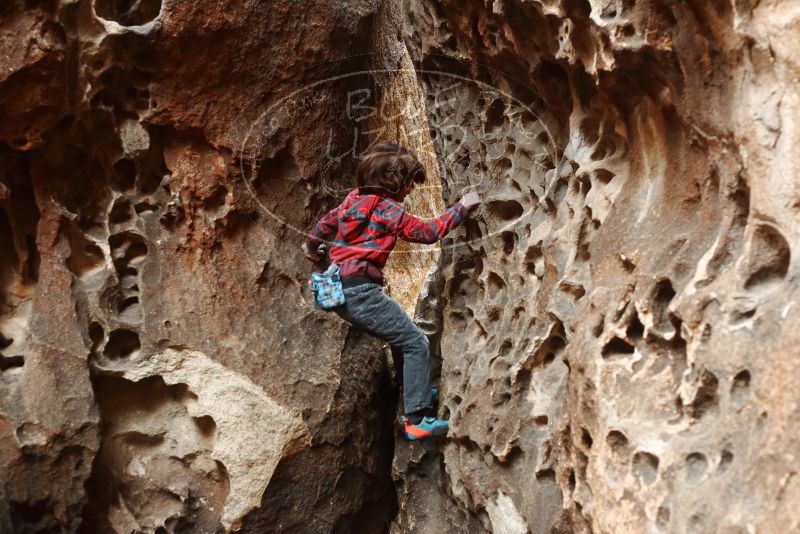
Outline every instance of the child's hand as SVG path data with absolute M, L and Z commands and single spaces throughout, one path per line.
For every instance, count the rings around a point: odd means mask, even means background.
M 309 250 L 306 244 L 307 243 L 303 243 L 301 248 L 306 258 L 316 263 L 320 261 L 321 257 L 318 252 Z
M 470 191 L 461 198 L 459 202 L 466 208 L 471 211 L 479 205 L 482 201 L 478 193 L 474 191 Z

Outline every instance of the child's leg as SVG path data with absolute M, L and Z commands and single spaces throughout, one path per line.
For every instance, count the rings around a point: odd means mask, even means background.
M 432 406 L 429 364 L 429 346 L 427 338 L 420 328 L 413 323 L 399 304 L 384 293 L 378 284 L 363 284 L 352 288 L 345 289 L 345 301 L 346 314 L 354 325 L 375 336 L 388 342 L 396 350 L 402 353 L 404 412 L 408 414 L 429 408 Z

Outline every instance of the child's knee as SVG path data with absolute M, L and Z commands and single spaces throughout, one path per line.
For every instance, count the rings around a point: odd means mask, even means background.
M 420 328 L 415 325 L 413 330 L 409 334 L 409 344 L 413 348 L 417 349 L 420 352 L 424 352 L 426 355 L 429 351 L 429 342 L 428 338 L 425 334 Z

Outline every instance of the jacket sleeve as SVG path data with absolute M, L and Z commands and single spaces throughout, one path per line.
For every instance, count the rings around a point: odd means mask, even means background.
M 390 230 L 399 237 L 404 240 L 417 243 L 432 244 L 441 239 L 460 224 L 470 211 L 459 202 L 457 202 L 436 219 L 428 220 L 420 220 L 409 213 L 397 203 L 398 208 L 391 220 Z
M 338 229 L 339 219 L 338 215 L 339 209 L 339 205 L 320 219 L 318 223 L 310 230 L 306 237 L 305 243 L 309 251 L 316 251 L 321 244 L 335 236 Z

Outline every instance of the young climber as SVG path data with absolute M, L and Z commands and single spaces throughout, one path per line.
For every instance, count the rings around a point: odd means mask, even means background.
M 336 308 L 337 313 L 357 327 L 389 343 L 393 350 L 402 355 L 403 396 L 405 417 L 404 431 L 407 439 L 412 440 L 448 433 L 448 421 L 436 418 L 432 411 L 432 391 L 429 374 L 429 347 L 427 338 L 421 329 L 415 325 L 398 303 L 383 292 L 383 268 L 398 238 L 411 242 L 431 244 L 441 239 L 459 224 L 481 201 L 476 192 L 468 193 L 436 219 L 423 221 L 408 213 L 401 204 L 415 185 L 424 183 L 426 178 L 424 168 L 411 150 L 395 144 L 380 143 L 373 146 L 363 155 L 356 172 L 356 189 L 351 190 L 342 203 L 324 216 L 308 234 L 302 247 L 306 257 L 315 262 L 321 261 L 320 246 L 329 241 L 329 258 L 339 266 L 345 300 L 344 304 Z

